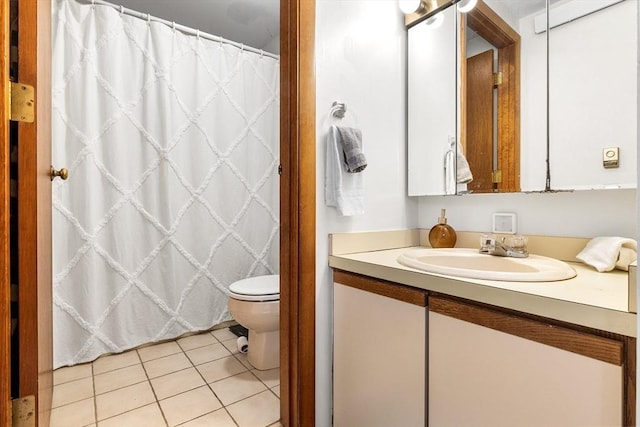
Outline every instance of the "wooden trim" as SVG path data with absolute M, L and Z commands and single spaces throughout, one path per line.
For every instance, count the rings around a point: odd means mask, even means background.
M 315 422 L 315 199 L 315 83 L 314 60 L 315 0 L 281 0 L 281 114 L 280 119 L 282 171 L 280 189 L 280 227 L 281 317 L 281 421 L 284 426 L 313 426 Z
M 394 299 L 404 302 L 422 307 L 427 307 L 427 291 L 422 290 L 404 285 L 379 279 L 374 279 L 370 277 L 341 270 L 334 270 L 333 275 L 334 282 L 365 291 Z
M 18 123 L 18 215 L 19 289 L 20 392 L 21 396 L 32 395 L 36 396 L 37 415 L 36 420 L 37 425 L 48 426 L 51 407 L 53 383 L 52 367 L 53 363 L 52 334 L 51 210 L 51 182 L 49 178 L 51 138 L 51 0 L 23 0 L 18 3 L 19 36 L 18 41 L 19 60 L 18 73 L 20 82 L 34 86 L 36 95 L 36 118 L 34 123 Z
M 20 356 L 19 387 L 21 396 L 35 395 L 37 406 L 38 378 L 38 362 L 37 358 L 38 340 L 37 285 L 37 190 L 36 173 L 37 151 L 36 137 L 38 116 L 36 110 L 36 123 L 18 123 L 18 212 L 19 290 L 18 308 L 19 312 L 19 338 Z M 18 51 L 20 55 L 18 69 L 18 77 L 21 82 L 34 86 L 37 95 L 37 59 L 36 55 L 37 43 L 37 6 L 34 0 L 23 0 L 18 3 L 19 28 L 18 39 Z
M 502 180 L 498 185 L 498 192 L 519 192 L 521 188 L 520 183 L 520 42 L 519 38 L 510 45 L 500 48 L 498 52 L 498 70 L 503 76 L 503 82 L 498 88 L 498 157 L 497 161 L 498 169 L 503 171 Z
M 520 35 L 505 21 L 488 6 L 483 0 L 478 0 L 476 7 L 467 14 L 467 25 L 495 47 L 500 48 L 510 45 L 520 39 Z
M 503 83 L 498 88 L 498 170 L 502 170 L 502 182 L 498 183 L 497 188 L 498 192 L 519 192 L 521 188 L 520 183 L 520 51 L 520 35 L 506 22 L 481 0 L 479 0 L 475 8 L 467 14 L 467 26 L 473 30 L 498 49 L 498 69 L 503 75 Z M 463 85 L 467 83 L 463 73 Z
M 622 366 L 624 362 L 624 345 L 622 341 L 593 335 L 571 329 L 549 324 L 469 303 L 437 296 L 429 296 L 429 310 L 444 315 L 537 342 L 612 364 Z
M 0 164 L 0 291 L 0 406 L 0 426 L 7 426 L 11 424 L 11 350 L 10 277 L 10 172 L 9 116 L 6 102 L 10 90 L 9 79 L 9 42 L 10 38 L 9 19 L 9 1 L 2 1 L 0 5 L 0 17 L 2 24 L 1 38 L 2 42 L 2 55 L 0 55 L 0 85 L 2 89 L 3 106 L 0 110 L 0 129 L 1 135 Z
M 628 426 L 635 426 L 636 425 L 636 373 L 637 362 L 636 358 L 637 352 L 637 342 L 636 338 L 628 337 L 624 337 L 625 351 L 625 359 L 623 384 L 624 388 L 623 395 L 623 425 Z

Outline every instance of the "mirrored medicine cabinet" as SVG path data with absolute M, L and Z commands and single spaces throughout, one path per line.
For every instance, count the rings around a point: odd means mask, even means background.
M 634 0 L 577 0 L 551 1 L 548 12 L 545 0 L 480 0 L 471 12 L 462 14 L 445 2 L 443 7 L 421 19 L 407 15 L 408 37 L 408 191 L 410 196 L 506 192 L 624 188 L 636 188 L 638 89 L 638 2 Z M 608 148 L 618 148 L 618 167 L 604 167 Z

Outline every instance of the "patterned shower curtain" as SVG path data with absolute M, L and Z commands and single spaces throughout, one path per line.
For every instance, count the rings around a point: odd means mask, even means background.
M 163 24 L 124 15 L 112 7 L 81 4 L 74 0 L 55 0 L 54 14 L 52 75 L 53 97 L 53 164 L 69 167 L 69 180 L 53 182 L 54 367 L 90 361 L 104 353 L 119 352 L 146 343 L 175 337 L 189 331 L 204 330 L 230 318 L 227 308 L 228 286 L 238 279 L 277 272 L 278 261 L 279 197 L 278 191 L 279 61 L 200 37 L 189 36 Z

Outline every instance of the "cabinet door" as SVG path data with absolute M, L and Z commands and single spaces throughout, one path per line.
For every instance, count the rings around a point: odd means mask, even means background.
M 334 427 L 384 427 L 395 426 L 410 427 L 425 426 L 425 384 L 426 360 L 425 355 L 426 311 L 423 307 L 336 283 L 334 287 Z
M 433 426 L 548 426 L 622 425 L 623 374 L 622 366 L 572 352 L 449 316 L 430 311 L 428 319 L 429 329 L 429 424 Z M 498 312 L 489 322 L 492 326 L 509 321 L 509 316 L 501 317 Z M 523 319 L 530 328 L 546 327 L 535 322 Z M 547 325 L 548 333 L 557 333 L 557 328 Z M 607 338 L 593 337 L 610 345 Z

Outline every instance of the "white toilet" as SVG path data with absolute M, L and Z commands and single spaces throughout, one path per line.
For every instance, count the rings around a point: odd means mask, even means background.
M 229 286 L 230 296 L 227 306 L 233 318 L 240 324 L 249 330 L 247 357 L 252 366 L 259 370 L 266 370 L 279 367 L 279 274 L 253 277 L 235 282 Z

